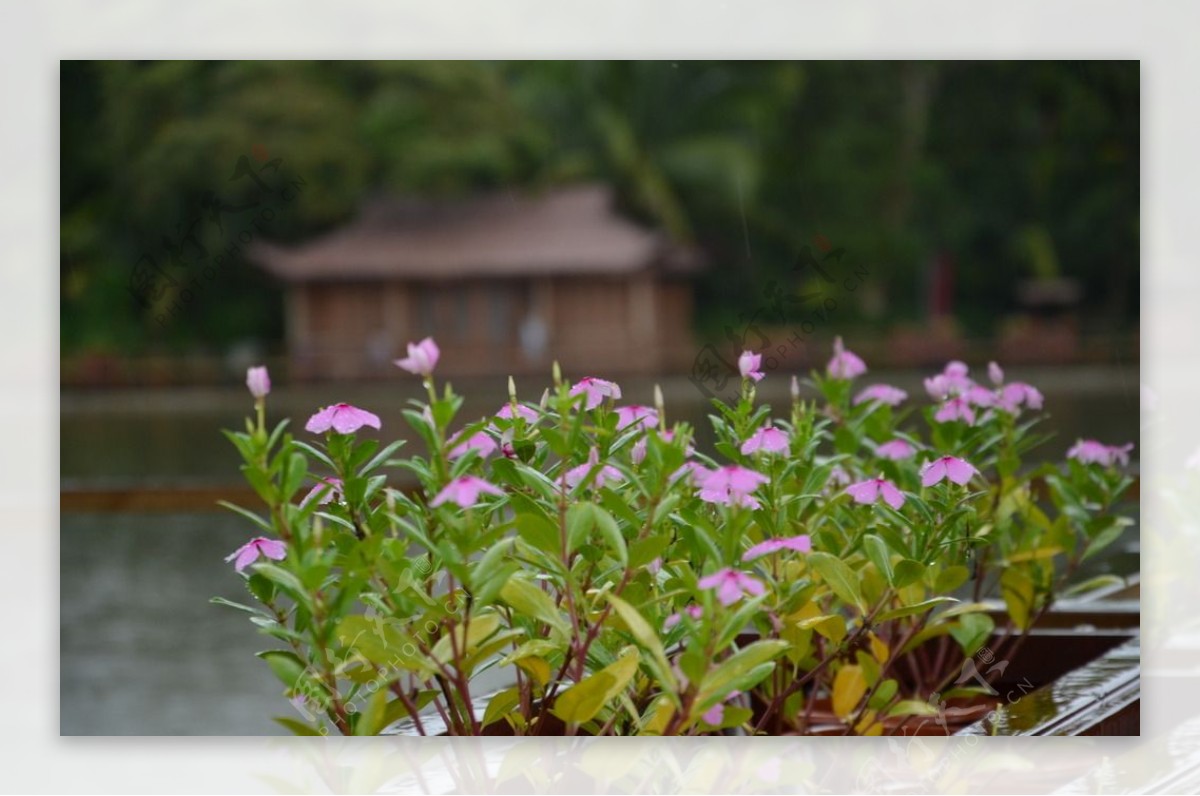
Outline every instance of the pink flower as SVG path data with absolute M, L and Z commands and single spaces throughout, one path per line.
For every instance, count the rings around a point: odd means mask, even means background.
M 739 696 L 741 692 L 736 690 L 731 692 L 725 697 L 723 701 L 718 703 L 705 712 L 702 716 L 703 721 L 713 726 L 718 726 L 724 721 L 725 704 Z
M 794 537 L 784 538 L 774 538 L 765 540 L 751 547 L 743 554 L 742 561 L 747 562 L 772 553 L 785 549 L 806 553 L 811 551 L 811 541 L 809 535 L 799 535 Z
M 969 370 L 965 364 L 959 361 L 951 361 L 945 367 L 942 373 L 925 379 L 925 387 L 931 398 L 940 401 L 951 395 L 958 395 L 964 393 L 975 384 L 968 376 Z
M 516 414 L 522 418 L 528 424 L 535 424 L 539 418 L 537 411 L 523 404 L 518 404 Z M 514 415 L 511 403 L 505 403 L 496 414 L 496 417 L 508 420 L 512 420 Z
M 734 505 L 757 509 L 761 504 L 749 494 L 760 486 L 769 482 L 769 478 L 755 471 L 735 465 L 727 465 L 697 475 L 700 488 L 699 496 L 703 501 L 727 505 Z
M 483 431 L 479 431 L 464 440 L 457 438 L 451 440 L 451 448 L 448 454 L 450 459 L 456 459 L 462 457 L 472 450 L 477 450 L 482 458 L 486 458 L 497 450 L 497 444 L 490 435 Z
M 267 368 L 264 366 L 248 367 L 246 382 L 248 388 L 252 395 L 256 399 L 263 399 L 270 392 L 271 384 Z
M 852 480 L 846 470 L 840 465 L 834 465 L 832 469 L 825 485 L 822 490 L 822 495 L 828 495 L 832 489 L 849 484 Z
M 335 477 L 321 478 L 301 502 L 301 507 L 306 506 L 320 494 L 324 492 L 318 503 L 319 505 L 326 504 L 334 500 L 341 500 L 343 482 L 339 479 Z
M 833 378 L 842 379 L 852 379 L 866 372 L 867 368 L 864 361 L 854 353 L 844 349 L 842 339 L 839 335 L 834 342 L 834 354 L 827 366 L 828 375 Z
M 724 568 L 698 581 L 698 587 L 705 589 L 716 589 L 718 599 L 723 606 L 728 606 L 736 602 L 747 594 L 758 596 L 764 594 L 765 588 L 760 581 L 748 575 L 729 568 Z
M 692 461 L 686 461 L 669 477 L 669 484 L 674 485 L 678 480 L 683 480 L 689 485 L 695 487 L 702 483 L 704 478 L 708 476 L 711 472 L 703 465 L 698 462 Z
M 965 397 L 958 395 L 945 401 L 935 414 L 935 420 L 943 423 L 957 420 L 961 420 L 972 426 L 975 421 L 975 414 L 970 403 Z
M 1129 453 L 1134 447 L 1132 442 L 1122 446 L 1105 445 L 1095 440 L 1079 440 L 1067 453 L 1067 457 L 1072 458 L 1083 464 L 1099 463 L 1105 466 L 1113 466 L 1117 464 L 1127 465 L 1129 460 Z
M 636 422 L 646 429 L 655 427 L 658 423 L 658 413 L 654 408 L 640 405 L 631 405 L 617 408 L 616 412 L 618 417 L 617 430 L 622 430 Z
M 752 436 L 743 443 L 740 449 L 743 454 L 750 455 L 761 450 L 767 453 L 777 453 L 786 452 L 789 447 L 789 441 L 787 435 L 782 431 L 771 426 L 766 426 L 756 431 Z
M 921 469 L 922 485 L 926 487 L 933 486 L 948 477 L 954 483 L 964 485 L 979 471 L 965 460 L 951 456 L 943 456 L 925 464 Z
M 408 356 L 394 361 L 397 366 L 411 373 L 426 377 L 431 376 L 440 356 L 439 348 L 431 337 L 426 337 L 417 344 L 407 343 L 407 350 Z
M 702 618 L 703 612 L 702 606 L 694 604 L 684 607 L 683 611 L 671 614 L 664 622 L 663 629 L 668 630 L 678 625 L 682 620 L 684 614 L 694 620 L 698 621 Z
M 484 493 L 498 496 L 504 494 L 502 490 L 485 480 L 479 477 L 467 475 L 454 479 L 436 495 L 430 503 L 430 507 L 436 507 L 448 502 L 452 502 L 463 508 L 470 508 L 478 502 L 480 494 Z
M 927 393 L 933 400 L 940 401 L 948 397 L 951 393 L 951 386 L 949 381 L 942 373 L 934 376 L 925 378 L 924 383 Z
M 240 573 L 249 565 L 258 559 L 260 555 L 273 560 L 282 560 L 286 555 L 286 547 L 283 541 L 262 537 L 256 537 L 225 558 L 226 562 L 234 560 L 235 570 Z
M 631 451 L 631 458 L 635 464 L 641 464 L 644 460 L 647 452 L 648 436 L 642 436 L 634 445 Z M 665 442 L 671 443 L 674 440 L 675 432 L 670 430 L 660 432 L 660 438 Z M 685 455 L 691 457 L 694 453 L 694 447 L 690 444 L 685 445 Z
M 566 473 L 565 478 L 567 484 L 570 488 L 574 488 L 586 478 L 594 467 L 598 466 L 598 451 L 593 448 L 589 453 L 587 462 L 571 469 Z M 599 469 L 592 484 L 592 489 L 601 489 L 607 483 L 620 483 L 624 477 L 618 469 L 610 465 L 605 465 Z
M 951 379 L 960 380 L 967 380 L 969 368 L 965 363 L 957 360 L 952 360 L 945 365 L 943 374 Z
M 757 382 L 762 380 L 765 375 L 760 369 L 762 356 L 747 350 L 740 355 L 738 361 L 739 370 L 743 379 L 750 378 Z
M 916 454 L 916 448 L 910 443 L 903 439 L 898 438 L 889 441 L 878 446 L 875 452 L 878 457 L 895 461 L 909 458 Z
M 347 434 L 353 433 L 365 425 L 377 429 L 381 429 L 381 422 L 377 415 L 345 403 L 339 403 L 324 408 L 312 416 L 308 421 L 305 427 L 307 431 L 314 433 L 326 432 L 332 429 L 338 433 Z
M 570 396 L 576 396 L 582 393 L 586 395 L 585 409 L 590 410 L 594 409 L 607 397 L 616 400 L 621 398 L 621 391 L 618 385 L 610 381 L 593 377 L 585 377 L 573 386 L 569 392 Z
M 881 477 L 854 483 L 846 488 L 845 492 L 850 495 L 859 504 L 874 504 L 881 495 L 885 502 L 894 509 L 899 510 L 905 501 L 904 496 L 893 483 Z
M 1011 414 L 1016 414 L 1022 404 L 1033 410 L 1038 410 L 1042 408 L 1044 399 L 1040 391 L 1030 385 L 1020 382 L 1013 382 L 1003 387 L 996 404 Z
M 965 393 L 962 397 L 969 403 L 977 407 L 989 407 L 994 406 L 997 400 L 996 395 L 990 390 L 984 387 L 977 385 L 972 385 Z
M 907 398 L 907 392 L 894 386 L 883 384 L 875 384 L 864 389 L 855 396 L 852 404 L 857 405 L 865 402 L 873 401 L 892 406 L 898 405 Z
M 989 362 L 988 369 L 989 378 L 994 385 L 998 386 L 1004 383 L 1004 372 L 1002 369 L 996 362 Z

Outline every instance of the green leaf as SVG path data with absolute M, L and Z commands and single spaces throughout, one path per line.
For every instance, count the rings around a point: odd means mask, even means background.
M 569 506 L 566 516 L 568 551 L 573 552 L 586 542 L 597 522 L 596 508 L 594 504 L 586 501 Z
M 628 552 L 625 540 L 621 533 L 615 520 L 609 512 L 598 506 L 594 506 L 593 510 L 595 517 L 595 526 L 622 567 L 628 566 Z
M 773 660 L 784 653 L 789 645 L 783 640 L 769 639 L 755 642 L 739 650 L 718 664 L 703 680 L 697 696 L 697 709 L 701 713 L 724 699 L 732 690 L 745 690 L 757 683 L 773 669 Z
M 385 688 L 380 688 L 373 693 L 368 701 L 366 708 L 360 715 L 354 726 L 354 736 L 374 736 L 384 729 L 387 723 L 388 692 Z
M 797 623 L 797 627 L 803 630 L 812 629 L 821 635 L 837 644 L 843 640 L 847 633 L 845 618 L 840 615 L 822 615 L 802 620 Z
M 258 573 L 254 573 L 247 580 L 247 586 L 250 592 L 260 601 L 266 603 L 271 601 L 275 598 L 276 592 L 276 586 L 266 577 Z
M 938 715 L 938 711 L 936 707 L 928 702 L 910 699 L 897 702 L 886 714 L 887 717 L 908 716 L 934 716 Z
M 1037 549 L 1021 551 L 1010 554 L 1007 558 L 1007 562 L 1010 564 L 1033 560 L 1037 560 L 1045 558 L 1050 558 L 1063 552 L 1061 546 L 1048 546 Z
M 632 605 L 610 593 L 605 596 L 636 641 L 651 654 L 656 665 L 656 672 L 664 688 L 673 688 L 676 683 L 661 641 L 657 634 L 640 613 Z
M 412 638 L 399 629 L 394 621 L 381 616 L 370 617 L 357 614 L 345 617 L 337 623 L 334 636 L 338 643 L 347 650 L 358 653 L 369 662 L 384 669 L 394 668 L 421 671 L 431 668 Z
M 956 598 L 941 596 L 904 606 L 881 613 L 876 619 L 877 622 L 881 623 L 904 617 L 922 613 L 932 608 L 937 605 L 947 602 L 957 602 Z
M 1017 628 L 1021 630 L 1027 630 L 1032 619 L 1035 584 L 1028 574 L 1020 568 L 1011 567 L 1004 570 L 1000 580 L 1001 595 L 1005 603 L 1009 614 Z
M 962 565 L 952 565 L 940 571 L 935 579 L 933 586 L 934 591 L 944 593 L 952 592 L 966 582 L 970 575 L 970 570 L 966 567 Z
M 992 611 L 995 605 L 984 602 L 967 602 L 957 604 L 938 614 L 934 621 L 940 621 L 963 614 L 972 613 Z
M 898 681 L 889 678 L 882 682 L 868 701 L 868 707 L 875 710 L 879 710 L 888 704 L 895 695 L 898 689 Z
M 640 656 L 635 647 L 626 647 L 615 662 L 572 686 L 560 695 L 555 701 L 552 712 L 564 721 L 577 724 L 591 720 L 607 703 L 617 697 L 636 673 Z
M 856 573 L 842 560 L 830 554 L 821 552 L 813 552 L 806 557 L 810 566 L 816 570 L 839 598 L 845 602 L 855 604 L 861 610 L 865 609 Z
M 917 582 L 924 576 L 925 570 L 925 565 L 917 561 L 910 559 L 903 559 L 895 565 L 895 580 L 893 585 L 897 588 L 902 588 Z
M 1105 588 L 1124 586 L 1126 582 L 1124 578 L 1110 574 L 1105 574 L 1094 577 L 1082 582 L 1073 585 L 1063 591 L 1062 596 L 1067 597 L 1075 596 Z
M 498 722 L 515 709 L 520 703 L 520 689 L 513 687 L 501 691 L 495 694 L 489 702 L 481 722 L 484 727 Z
M 274 534 L 274 530 L 270 523 L 252 512 L 244 508 L 230 502 L 223 500 L 218 500 L 218 505 L 231 510 L 250 520 L 256 525 L 269 533 Z
M 395 452 L 406 443 L 406 440 L 398 440 L 389 444 L 359 471 L 359 475 L 363 476 L 367 475 L 386 461 Z
M 561 639 L 567 638 L 570 634 L 569 624 L 551 597 L 535 584 L 522 577 L 514 576 L 504 584 L 499 593 L 500 599 L 519 613 L 550 626 L 554 633 Z
M 636 568 L 642 567 L 659 557 L 668 546 L 671 540 L 667 534 L 654 535 L 632 542 L 629 546 L 629 555 L 628 566 Z
M 950 629 L 950 634 L 959 644 L 965 656 L 971 657 L 982 648 L 995 629 L 993 620 L 990 615 L 983 613 L 969 613 L 961 616 L 955 626 Z
M 472 617 L 464 638 L 463 625 L 458 623 L 453 629 L 453 636 L 459 655 L 464 659 L 470 655 L 479 644 L 493 634 L 500 626 L 500 618 L 498 614 L 489 612 Z M 451 634 L 445 634 L 437 642 L 431 650 L 431 654 L 434 659 L 442 663 L 449 663 L 454 651 L 451 645 Z
M 514 519 L 518 534 L 526 543 L 535 548 L 557 557 L 561 557 L 561 545 L 559 528 L 543 515 L 534 513 L 518 513 Z
M 235 602 L 219 596 L 214 596 L 208 601 L 213 604 L 228 606 L 257 616 L 262 616 L 261 612 L 256 608 Z
M 271 650 L 257 653 L 257 657 L 265 661 L 273 672 L 287 688 L 291 689 L 306 671 L 306 665 L 292 652 L 284 650 Z
M 1125 517 L 1113 517 L 1111 524 L 1106 525 L 1089 540 L 1081 560 L 1089 559 L 1114 542 L 1120 537 L 1124 530 L 1132 521 Z
M 891 562 L 889 546 L 879 536 L 868 534 L 863 538 L 864 549 L 869 560 L 874 563 L 889 585 L 894 585 L 894 573 Z
M 301 452 L 292 452 L 288 458 L 281 485 L 281 493 L 284 500 L 290 500 L 292 495 L 299 489 L 307 472 L 308 460 Z
M 276 584 L 292 598 L 307 605 L 309 601 L 309 596 L 299 578 L 291 572 L 284 569 L 277 565 L 268 563 L 258 563 L 253 565 L 257 572 Z
M 534 639 L 521 644 L 512 652 L 499 661 L 500 665 L 508 665 L 529 657 L 544 657 L 562 651 L 564 645 L 544 639 Z

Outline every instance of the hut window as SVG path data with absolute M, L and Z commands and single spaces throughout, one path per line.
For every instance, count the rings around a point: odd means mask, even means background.
M 448 341 L 461 341 L 467 338 L 470 325 L 470 317 L 467 292 L 460 288 L 439 286 L 425 286 L 419 292 L 418 319 L 422 334 L 434 336 Z
M 489 291 L 488 337 L 495 342 L 506 343 L 511 340 L 514 325 L 516 290 L 510 285 L 491 285 Z

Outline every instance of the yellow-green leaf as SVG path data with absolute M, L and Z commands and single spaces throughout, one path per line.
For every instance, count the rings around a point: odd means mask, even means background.
M 744 647 L 718 664 L 704 679 L 698 693 L 696 702 L 700 713 L 725 698 L 732 690 L 745 690 L 761 681 L 773 669 L 772 661 L 784 652 L 788 646 L 786 642 L 779 640 L 761 640 Z
M 507 581 L 499 592 L 500 599 L 519 613 L 548 625 L 560 639 L 568 637 L 570 632 L 568 623 L 550 596 L 535 584 L 522 577 L 514 576 Z
M 555 701 L 553 712 L 564 721 L 572 723 L 581 723 L 591 720 L 605 704 L 616 698 L 636 673 L 640 656 L 636 647 L 625 647 L 618 660 L 567 689 Z
M 832 696 L 832 705 L 834 713 L 842 719 L 846 719 L 851 715 L 866 691 L 867 683 L 861 667 L 857 665 L 845 665 L 840 668 L 834 680 Z
M 486 613 L 472 617 L 465 635 L 465 646 L 463 624 L 455 625 L 453 632 L 454 643 L 460 656 L 464 658 L 471 654 L 476 647 L 496 631 L 500 625 L 500 616 L 495 613 Z M 445 634 L 438 641 L 431 650 L 432 657 L 442 663 L 447 663 L 452 659 L 454 649 L 451 645 L 451 634 Z
M 797 623 L 797 627 L 802 630 L 812 629 L 835 643 L 840 643 L 847 633 L 846 625 L 844 617 L 840 615 L 823 615 L 803 620 Z
M 970 571 L 967 567 L 960 565 L 952 565 L 940 571 L 936 577 L 933 586 L 934 592 L 947 593 L 952 592 L 966 582 L 970 575 Z
M 1018 629 L 1027 630 L 1031 621 L 1034 597 L 1034 581 L 1020 568 L 1011 567 L 1006 569 L 1001 576 L 1000 583 L 1001 593 L 1011 618 Z
M 633 606 L 613 594 L 606 594 L 606 597 L 619 617 L 639 644 L 650 653 L 654 660 L 656 673 L 665 688 L 674 688 L 674 678 L 661 641 L 651 626 Z
M 911 559 L 903 559 L 896 563 L 894 573 L 894 584 L 897 588 L 901 588 L 917 582 L 923 577 L 926 569 L 924 564 Z
M 888 546 L 879 536 L 868 534 L 863 539 L 864 549 L 869 560 L 872 561 L 889 584 L 894 584 L 894 574 L 891 562 L 891 552 Z
M 809 565 L 818 572 L 834 593 L 844 602 L 855 604 L 861 611 L 864 607 L 856 573 L 842 560 L 828 553 L 815 552 L 808 554 L 806 559 Z
M 934 716 L 938 715 L 937 708 L 931 703 L 918 700 L 901 700 L 888 710 L 887 717 L 906 716 Z
M 489 702 L 482 719 L 482 726 L 487 726 L 500 720 L 517 707 L 520 701 L 520 692 L 518 688 L 512 687 L 501 691 L 494 695 Z

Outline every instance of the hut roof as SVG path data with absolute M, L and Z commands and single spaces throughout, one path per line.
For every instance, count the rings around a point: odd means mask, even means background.
M 700 264 L 694 250 L 670 243 L 665 235 L 644 228 L 614 212 L 611 190 L 601 185 L 578 185 L 527 196 L 513 191 L 462 200 L 376 200 L 366 204 L 358 218 L 344 227 L 293 248 L 261 243 L 251 248 L 250 257 L 284 281 L 318 281 L 376 279 L 450 280 L 471 277 L 543 276 L 565 274 L 622 275 L 654 267 L 667 272 L 688 272 Z

